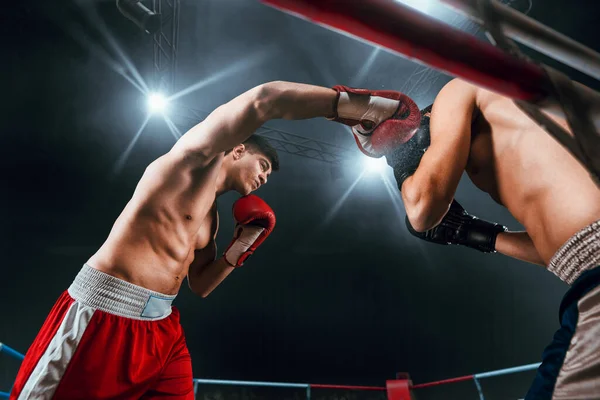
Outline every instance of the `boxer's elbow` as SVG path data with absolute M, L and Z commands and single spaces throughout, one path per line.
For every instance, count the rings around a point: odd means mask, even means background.
M 452 199 L 447 199 L 445 195 L 437 191 L 434 185 L 414 185 L 403 185 L 402 195 L 408 219 L 414 229 L 418 232 L 423 232 L 433 228 L 439 224 L 447 212 Z
M 415 204 L 406 206 L 407 217 L 411 225 L 415 231 L 420 232 L 424 232 L 432 228 L 436 225 L 434 218 L 430 211 L 430 206 L 423 202 L 420 202 Z
M 253 107 L 258 119 L 264 123 L 270 120 L 282 118 L 284 113 L 282 105 L 285 91 L 286 82 L 278 81 L 272 81 L 260 85 L 255 88 L 256 90 L 253 103 Z
M 202 298 L 206 298 L 212 291 L 208 290 L 202 290 L 204 291 L 199 291 L 195 292 L 196 295 Z

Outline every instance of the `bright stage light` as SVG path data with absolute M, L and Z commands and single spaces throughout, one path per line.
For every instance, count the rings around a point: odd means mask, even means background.
M 376 158 L 368 157 L 364 157 L 364 163 L 366 172 L 372 173 L 381 174 L 386 170 L 387 164 L 385 157 Z
M 148 107 L 151 113 L 164 113 L 166 109 L 167 105 L 167 100 L 162 94 L 158 93 L 151 93 L 148 98 Z
M 405 4 L 424 13 L 428 13 L 430 11 L 432 4 L 432 0 L 396 0 L 397 2 Z

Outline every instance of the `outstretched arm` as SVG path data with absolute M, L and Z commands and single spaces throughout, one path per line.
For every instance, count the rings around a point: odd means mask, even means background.
M 263 84 L 253 88 L 214 110 L 206 119 L 189 130 L 175 145 L 173 150 L 198 155 L 210 160 L 216 155 L 230 149 L 243 142 L 250 136 L 262 125 L 269 120 L 282 118 L 295 120 L 319 117 L 332 117 L 334 113 L 334 104 L 338 94 L 332 89 L 305 84 L 277 81 Z

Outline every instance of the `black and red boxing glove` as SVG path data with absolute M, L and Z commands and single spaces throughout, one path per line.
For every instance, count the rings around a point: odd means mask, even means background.
M 507 231 L 507 227 L 500 224 L 482 220 L 470 214 L 454 199 L 448 211 L 438 226 L 424 232 L 419 232 L 415 231 L 407 217 L 405 221 L 407 228 L 412 235 L 426 241 L 438 244 L 446 245 L 451 244 L 461 245 L 478 250 L 485 253 L 496 252 L 495 245 L 497 236 L 499 233 Z
M 255 195 L 250 194 L 242 197 L 235 202 L 233 206 L 233 216 L 236 223 L 233 240 L 225 251 L 223 255 L 226 261 L 233 266 L 237 267 L 242 266 L 244 262 L 262 243 L 271 232 L 275 226 L 276 220 L 274 211 L 262 199 Z
M 404 181 L 409 177 L 415 173 L 421 161 L 421 159 L 430 145 L 430 116 L 432 104 L 421 111 L 421 120 L 420 125 L 416 133 L 405 143 L 398 147 L 389 154 L 385 154 L 387 162 L 393 169 L 398 188 L 401 192 Z
M 333 120 L 351 126 L 355 140 L 359 148 L 365 155 L 376 158 L 389 154 L 412 138 L 418 129 L 421 121 L 421 116 L 418 106 L 411 98 L 397 91 L 356 89 L 338 85 L 333 88 L 338 94 Z

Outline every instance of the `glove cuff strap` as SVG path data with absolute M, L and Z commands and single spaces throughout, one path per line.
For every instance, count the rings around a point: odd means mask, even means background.
M 504 232 L 508 231 L 507 227 L 502 225 L 485 221 L 491 225 L 493 225 L 491 231 L 489 246 L 490 247 L 484 246 L 479 250 L 485 253 L 496 253 L 496 242 L 498 234 Z
M 236 229 L 237 233 L 236 234 L 237 238 L 233 240 L 228 249 L 225 251 L 224 256 L 226 261 L 233 266 L 238 267 L 242 265 L 244 261 L 248 258 L 252 251 L 250 250 L 253 244 L 263 232 L 264 228 L 257 226 L 248 225 L 244 226 L 238 226 Z
M 351 93 L 347 91 L 338 90 L 337 102 L 336 103 L 334 120 L 341 123 L 351 126 L 356 129 L 359 133 L 367 136 L 370 135 L 371 131 L 383 121 L 391 117 L 399 109 L 400 101 L 380 96 L 366 94 Z M 364 127 L 362 122 L 368 122 Z
M 489 235 L 489 241 L 486 243 L 480 243 L 476 248 L 480 251 L 484 253 L 496 253 L 496 239 L 499 233 L 508 231 L 508 228 L 502 225 L 492 222 L 481 220 L 478 221 L 487 225 L 484 232 L 481 232 L 485 235 Z

